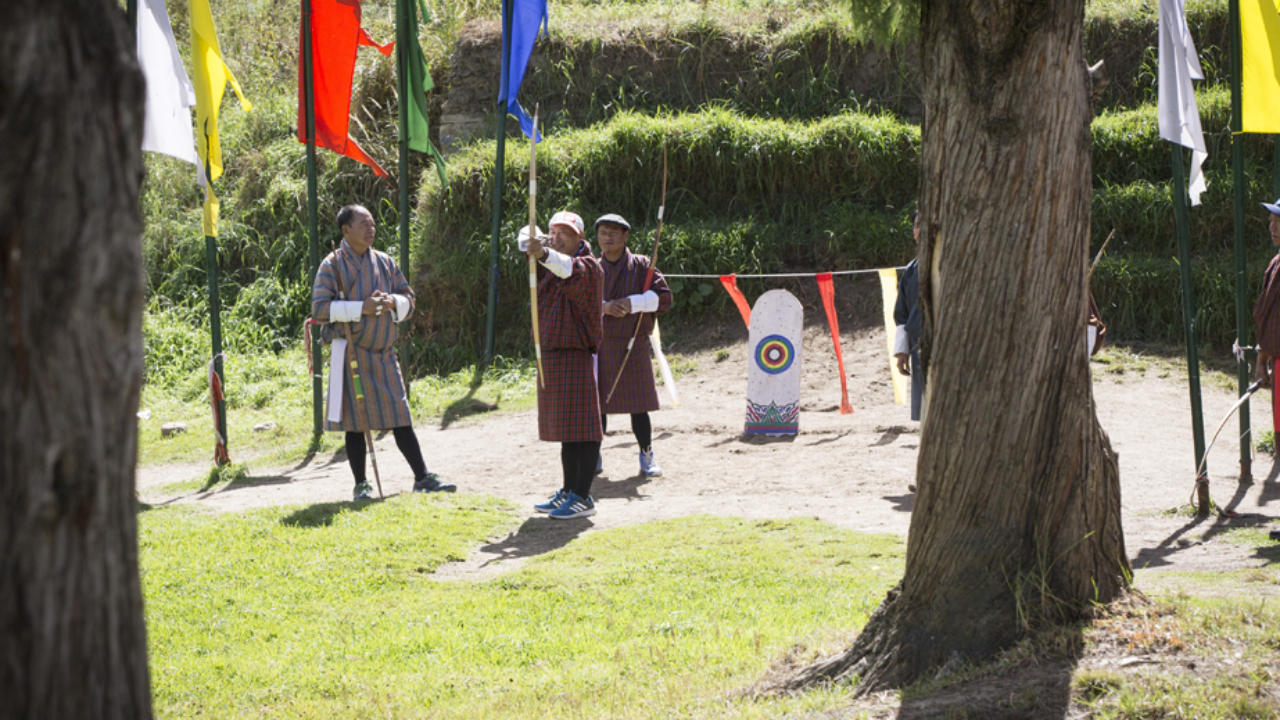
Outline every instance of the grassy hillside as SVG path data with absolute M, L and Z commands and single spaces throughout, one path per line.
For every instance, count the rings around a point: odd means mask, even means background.
M 906 226 L 918 182 L 918 84 L 911 46 L 871 49 L 841 4 L 747 0 L 740 2 L 584 2 L 552 5 L 552 37 L 539 43 L 524 96 L 542 102 L 552 120 L 541 157 L 540 209 L 571 207 L 586 215 L 622 211 L 646 233 L 652 229 L 660 190 L 661 143 L 667 142 L 670 171 L 662 266 L 669 272 L 710 273 L 870 267 L 904 263 L 914 252 Z M 243 355 L 296 344 L 309 298 L 303 148 L 295 139 L 298 6 L 257 0 L 213 0 L 224 53 L 256 107 L 248 114 L 228 102 L 221 131 L 228 169 L 217 190 L 224 204 L 219 256 L 228 350 Z M 1094 125 L 1094 248 L 1114 229 L 1117 236 L 1094 280 L 1097 297 L 1117 339 L 1181 340 L 1167 146 L 1158 139 L 1154 121 L 1155 0 L 1090 2 L 1086 19 L 1086 56 L 1106 60 L 1110 81 Z M 443 189 L 418 153 L 404 171 L 414 196 L 412 282 L 426 301 L 413 329 L 412 373 L 441 372 L 467 365 L 481 352 L 494 169 L 492 141 L 479 140 L 450 155 L 450 187 Z M 166 158 L 148 157 L 145 251 L 149 288 L 148 379 L 179 383 L 203 367 L 201 353 L 175 351 L 167 338 L 205 331 L 204 241 L 199 232 L 199 196 L 191 169 Z M 1189 3 L 1189 17 L 1209 80 L 1201 89 L 1201 105 L 1210 145 L 1209 193 L 1191 216 L 1204 341 L 1226 347 L 1234 337 L 1232 301 L 1229 102 L 1220 82 L 1224 63 L 1226 0 Z M 398 254 L 396 100 L 393 60 L 362 50 L 357 63 L 352 135 L 393 174 L 382 180 L 355 162 L 320 151 L 322 247 L 338 238 L 329 218 L 348 201 L 368 204 L 382 227 L 380 246 Z M 499 3 L 434 0 L 420 34 L 438 89 L 429 99 L 438 115 L 455 66 L 491 43 Z M 508 146 L 500 289 L 500 353 L 525 351 L 527 312 L 510 237 L 523 221 L 526 144 L 514 136 Z M 1246 138 L 1248 196 L 1255 200 L 1272 196 L 1270 140 Z M 721 295 L 676 285 L 681 292 L 673 322 L 722 306 Z M 391 0 L 365 0 L 364 24 L 377 40 L 393 36 Z M 169 4 L 181 45 L 187 36 L 185 1 Z M 1261 239 L 1249 253 L 1254 276 L 1270 251 Z M 1248 216 L 1248 237 L 1265 238 L 1262 220 Z

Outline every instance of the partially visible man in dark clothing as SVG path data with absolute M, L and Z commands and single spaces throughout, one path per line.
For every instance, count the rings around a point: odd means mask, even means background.
M 896 327 L 894 352 L 899 372 L 911 377 L 911 420 L 920 421 L 922 413 L 923 379 L 919 349 L 922 326 L 921 312 L 918 301 L 919 288 L 918 263 L 914 258 L 906 267 L 899 279 L 897 298 L 894 311 L 894 320 Z M 919 227 L 919 216 L 918 211 L 913 214 L 913 233 L 918 243 Z
M 1258 349 L 1255 378 L 1266 386 L 1273 386 L 1277 361 L 1280 357 L 1280 253 L 1270 263 L 1265 272 L 1261 294 L 1254 306 L 1253 315 L 1256 327 Z M 1260 204 L 1270 213 L 1269 230 L 1273 245 L 1280 250 L 1280 198 L 1273 204 Z M 1280 416 L 1280 403 L 1273 387 L 1273 427 Z

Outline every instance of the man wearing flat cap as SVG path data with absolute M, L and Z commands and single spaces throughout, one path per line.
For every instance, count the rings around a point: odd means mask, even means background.
M 647 290 L 644 286 L 650 265 L 649 257 L 631 253 L 627 247 L 631 226 L 621 215 L 607 214 L 596 220 L 595 228 L 604 268 L 603 339 L 599 355 L 599 394 L 602 405 L 601 428 L 607 432 L 607 417 L 611 414 L 628 414 L 639 449 L 639 471 L 646 476 L 661 476 L 662 470 L 655 459 L 652 443 L 652 427 L 649 413 L 660 408 L 650 356 L 650 337 L 657 316 L 665 314 L 672 304 L 672 294 L 661 274 L 655 271 L 652 284 Z M 633 336 L 637 339 L 628 356 L 628 344 Z M 602 457 L 597 463 L 597 473 L 603 470 Z
M 594 372 L 594 356 L 601 346 L 602 273 L 599 260 L 592 254 L 580 215 L 562 210 L 551 218 L 549 236 L 527 237 L 527 227 L 519 239 L 521 249 L 537 262 L 537 303 L 543 374 L 538 385 L 538 411 L 539 439 L 560 444 L 564 484 L 548 501 L 534 506 L 536 510 L 559 520 L 587 517 L 597 512 L 590 491 L 602 438 L 600 404 Z
M 1257 340 L 1257 358 L 1255 378 L 1266 386 L 1273 386 L 1277 358 L 1280 358 L 1280 253 L 1271 260 L 1265 272 L 1261 293 L 1253 309 Z M 1280 198 L 1273 204 L 1261 203 L 1262 207 L 1269 212 L 1269 231 L 1273 246 L 1280 250 Z M 1273 387 L 1273 424 L 1280 418 L 1280 407 Z

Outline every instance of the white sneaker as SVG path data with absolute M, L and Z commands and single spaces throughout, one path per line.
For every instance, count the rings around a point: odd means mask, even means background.
M 640 461 L 640 467 L 643 474 L 650 477 L 657 477 L 663 474 L 662 468 L 656 462 L 654 456 L 654 452 L 651 448 L 648 452 L 641 451 L 639 455 Z

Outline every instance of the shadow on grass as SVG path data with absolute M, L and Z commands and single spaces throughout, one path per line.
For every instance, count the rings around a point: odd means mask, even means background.
M 955 683 L 920 696 L 909 697 L 903 700 L 896 716 L 898 720 L 941 720 L 945 718 L 982 718 L 986 720 L 1059 720 L 1070 716 L 1071 704 L 1072 678 L 1083 651 L 1078 650 L 1070 654 L 1023 665 L 1001 674 Z M 1083 630 L 1075 630 L 1082 637 L 1075 645 L 1083 647 Z
M 360 512 L 373 507 L 379 500 L 363 500 L 359 501 L 318 503 L 298 510 L 281 519 L 280 523 L 287 526 L 303 528 L 314 528 L 331 526 L 335 517 L 344 512 Z
M 480 549 L 486 553 L 491 553 L 497 556 L 485 562 L 482 567 L 510 560 L 538 556 L 563 547 L 583 533 L 593 528 L 594 524 L 590 518 L 559 521 L 542 515 L 528 519 L 514 532 L 502 540 L 484 546 Z

